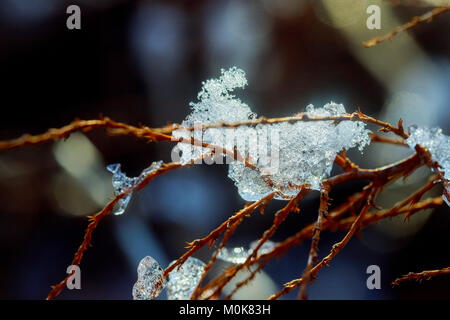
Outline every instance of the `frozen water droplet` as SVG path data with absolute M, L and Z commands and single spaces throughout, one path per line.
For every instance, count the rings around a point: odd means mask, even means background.
M 166 281 L 163 277 L 163 270 L 159 263 L 153 258 L 149 256 L 147 256 L 140 261 L 137 271 L 138 275 L 138 281 L 134 284 L 132 294 L 134 300 L 150 300 L 155 298 L 159 295 L 166 285 Z
M 251 254 L 258 244 L 259 240 L 251 242 L 249 250 L 247 250 L 242 247 L 237 247 L 230 249 L 225 247 L 220 250 L 217 256 L 218 259 L 235 264 L 244 263 Z M 277 243 L 267 240 L 261 247 L 258 251 L 257 256 L 259 256 L 271 252 L 276 244 Z
M 185 262 L 180 268 L 181 269 L 176 268 L 170 273 L 168 277 L 167 288 L 167 295 L 169 300 L 189 300 L 191 295 L 198 284 L 204 271 L 205 263 L 198 259 L 191 257 L 189 257 Z M 172 264 L 176 261 L 174 261 L 170 264 Z
M 258 251 L 258 255 L 261 255 L 266 254 L 272 251 L 276 244 L 275 242 L 268 240 L 260 247 L 260 248 Z M 249 251 L 253 252 L 254 248 L 255 249 L 259 242 L 259 240 L 255 240 L 257 241 L 253 241 L 250 245 L 250 249 Z
M 163 161 L 155 161 L 157 162 L 153 162 L 148 168 L 144 169 L 141 173 L 137 178 L 135 182 L 135 184 L 138 184 L 144 180 L 147 176 L 161 168 Z
M 223 247 L 218 253 L 217 258 L 223 261 L 229 262 L 235 264 L 237 264 L 244 263 L 249 255 L 249 252 L 242 247 L 236 247 L 232 249 L 230 249 Z
M 121 165 L 117 163 L 116 164 L 112 164 L 107 166 L 107 170 L 114 174 L 115 173 L 119 170 L 120 170 Z
M 450 207 L 450 202 L 445 195 L 441 196 L 443 197 L 443 199 L 448 206 Z M 448 191 L 449 193 L 450 191 L 450 190 Z
M 112 164 L 107 166 L 107 170 L 113 173 L 112 179 L 112 183 L 114 190 L 114 195 L 116 196 L 122 193 L 128 189 L 135 186 L 141 182 L 150 174 L 154 172 L 159 169 L 162 165 L 162 161 L 158 161 L 152 163 L 149 167 L 143 170 L 141 174 L 137 177 L 133 178 L 128 177 L 120 170 L 121 164 Z M 132 192 L 130 192 L 122 198 L 118 200 L 114 210 L 114 215 L 119 215 L 123 214 L 127 207 L 130 201 L 132 196 Z

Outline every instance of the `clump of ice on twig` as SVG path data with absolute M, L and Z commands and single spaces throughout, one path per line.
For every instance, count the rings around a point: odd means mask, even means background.
M 112 179 L 112 183 L 114 190 L 114 195 L 116 196 L 124 192 L 124 191 L 137 185 L 141 182 L 150 174 L 154 172 L 160 168 L 163 162 L 162 161 L 158 161 L 152 163 L 148 168 L 144 169 L 138 177 L 129 178 L 120 170 L 121 164 L 112 164 L 107 166 L 107 170 L 113 174 Z M 118 201 L 114 211 L 114 215 L 119 215 L 123 214 L 128 205 L 132 195 L 132 192 L 130 192 Z
M 160 264 L 152 257 L 147 256 L 140 261 L 137 271 L 139 276 L 133 287 L 132 294 L 134 300 L 151 300 L 159 296 L 163 289 L 167 287 L 167 295 L 169 300 L 188 300 L 199 282 L 205 267 L 205 263 L 198 259 L 190 257 L 179 267 L 176 267 L 168 276 L 167 282 L 163 276 L 164 271 Z M 175 263 L 174 260 L 171 264 Z
M 278 171 L 269 176 L 274 186 L 270 186 L 264 180 L 262 175 L 236 161 L 229 166 L 229 177 L 235 182 L 241 196 L 248 201 L 256 201 L 275 190 L 283 196 L 274 197 L 280 199 L 293 198 L 298 192 L 298 187 L 304 184 L 309 184 L 310 189 L 320 190 L 322 180 L 329 176 L 332 169 L 334 160 L 338 152 L 358 146 L 360 150 L 370 143 L 369 130 L 365 129 L 365 124 L 361 122 L 343 121 L 336 125 L 331 121 L 320 121 L 306 122 L 298 121 L 294 123 L 286 122 L 270 125 L 270 130 L 277 130 L 279 134 Z M 311 104 L 307 107 L 305 113 L 310 117 L 340 116 L 345 114 L 344 105 L 331 102 L 320 108 L 315 109 Z
M 220 146 L 226 148 L 226 143 L 224 138 L 226 132 L 231 132 L 240 136 L 245 136 L 248 128 L 244 127 L 234 128 L 236 129 L 211 128 L 194 132 L 184 131 L 182 127 L 193 127 L 197 125 L 202 126 L 225 122 L 231 123 L 254 119 L 256 118 L 256 114 L 251 111 L 248 105 L 243 102 L 230 93 L 237 88 L 244 88 L 247 84 L 247 82 L 244 71 L 234 67 L 227 70 L 222 69 L 220 79 L 211 79 L 204 82 L 202 89 L 198 94 L 199 103 L 190 102 L 192 111 L 181 124 L 181 129 L 173 131 L 173 137 L 189 139 L 192 137 L 195 139 L 208 144 Z M 198 146 L 194 146 L 184 143 L 178 143 L 177 146 L 182 153 L 179 163 L 186 164 L 210 152 L 211 149 Z
M 150 300 L 156 298 L 161 292 L 165 288 L 166 282 L 163 276 L 163 270 L 159 263 L 153 258 L 149 256 L 147 256 L 140 261 L 137 271 L 138 275 L 138 281 L 133 285 L 132 295 L 134 300 Z
M 191 257 L 189 257 L 179 269 L 177 268 L 170 273 L 168 277 L 167 288 L 167 295 L 169 300 L 189 300 L 191 295 L 198 284 L 204 271 L 205 263 L 198 259 Z M 171 262 L 174 263 L 175 261 Z
M 247 167 L 240 161 L 230 161 L 229 176 L 235 183 L 242 198 L 248 201 L 255 201 L 272 192 L 277 192 L 276 199 L 289 199 L 297 194 L 299 185 L 309 184 L 311 189 L 320 190 L 322 180 L 329 176 L 337 153 L 355 147 L 361 150 L 370 143 L 369 130 L 365 129 L 365 123 L 357 121 L 341 121 L 336 124 L 332 121 L 298 121 L 294 123 L 260 124 L 253 126 L 240 126 L 233 128 L 211 128 L 193 131 L 182 130 L 183 128 L 222 123 L 233 123 L 256 119 L 256 115 L 247 105 L 230 93 L 236 88 L 244 88 L 247 84 L 244 71 L 234 67 L 227 70 L 222 69 L 220 78 L 208 80 L 203 83 L 203 87 L 198 96 L 199 102 L 190 104 L 192 111 L 182 123 L 180 128 L 173 132 L 174 138 L 194 139 L 213 146 L 220 146 L 229 151 L 237 150 L 243 158 L 247 158 L 258 170 Z M 182 152 L 179 162 L 186 164 L 211 152 L 211 148 L 205 148 L 200 145 L 194 146 L 181 142 L 176 145 Z M 346 114 L 344 105 L 331 102 L 320 108 L 315 108 L 311 105 L 306 108 L 306 113 L 309 117 L 332 116 L 340 116 Z M 267 183 L 268 178 L 273 183 Z M 230 136 L 237 139 L 229 139 Z
M 229 249 L 225 247 L 220 250 L 217 256 L 218 259 L 231 263 L 236 264 L 240 264 L 245 262 L 250 255 L 251 255 L 258 244 L 259 241 L 253 241 L 250 245 L 249 249 L 245 249 L 244 247 L 237 247 Z M 264 243 L 258 251 L 257 257 L 258 256 L 268 253 L 272 251 L 276 244 L 276 243 L 269 240 Z
M 444 177 L 447 181 L 450 180 L 450 137 L 442 133 L 442 129 L 438 128 L 431 128 L 415 126 L 409 127 L 410 135 L 406 142 L 412 150 L 415 150 L 415 146 L 419 145 L 426 148 L 430 152 L 432 159 L 440 165 Z M 443 197 L 444 201 L 450 206 L 450 202 L 444 194 Z M 448 194 L 450 191 L 447 183 L 447 192 Z

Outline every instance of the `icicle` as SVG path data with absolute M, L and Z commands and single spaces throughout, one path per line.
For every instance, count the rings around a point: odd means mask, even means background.
M 124 192 L 124 191 L 137 185 L 150 174 L 154 172 L 160 168 L 162 164 L 162 161 L 158 161 L 152 163 L 149 167 L 143 170 L 141 174 L 137 177 L 133 178 L 127 177 L 121 170 L 121 164 L 112 164 L 107 166 L 107 170 L 113 174 L 112 181 L 115 196 L 116 196 Z M 119 215 L 123 214 L 127 207 L 130 201 L 133 192 L 129 192 L 128 194 L 119 200 L 115 208 L 114 213 L 115 215 Z

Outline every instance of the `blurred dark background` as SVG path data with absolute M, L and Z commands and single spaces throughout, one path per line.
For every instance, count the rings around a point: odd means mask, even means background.
M 104 115 L 118 121 L 155 127 L 182 121 L 189 111 L 188 102 L 195 101 L 202 81 L 219 76 L 221 68 L 236 66 L 246 71 L 250 86 L 236 94 L 257 113 L 266 117 L 285 116 L 298 112 L 310 103 L 319 106 L 331 101 L 345 104 L 348 113 L 360 108 L 364 113 L 395 123 L 401 117 L 409 124 L 440 126 L 449 134 L 450 68 L 450 14 L 443 15 L 387 42 L 370 49 L 362 48 L 361 42 L 386 32 L 431 8 L 439 1 L 412 1 L 415 5 L 393 5 L 386 1 L 353 0 L 157 1 L 95 0 L 72 1 L 51 0 L 2 0 L 0 4 L 0 41 L 1 91 L 0 140 L 9 139 L 25 133 L 38 134 L 49 128 L 63 126 L 76 118 L 91 119 Z M 62 280 L 82 239 L 88 216 L 95 213 L 112 197 L 111 177 L 104 166 L 118 162 L 129 176 L 134 176 L 155 160 L 170 161 L 171 144 L 148 144 L 130 137 L 110 137 L 102 129 L 85 134 L 74 134 L 67 141 L 24 148 L 0 153 L 0 299 L 43 299 L 52 285 Z M 157 179 L 133 198 L 125 215 L 107 217 L 93 234 L 93 247 L 88 250 L 81 265 L 82 290 L 64 290 L 59 299 L 130 299 L 139 260 L 148 254 L 156 258 L 164 267 L 184 252 L 185 242 L 201 237 L 245 204 L 227 176 L 227 167 L 203 165 L 174 171 Z M 421 284 L 411 283 L 392 289 L 389 284 L 395 277 L 411 272 L 450 266 L 450 214 L 448 206 L 431 212 L 420 212 L 405 224 L 402 218 L 390 220 L 364 230 L 360 239 L 356 238 L 324 269 L 309 290 L 311 299 L 450 299 L 450 277 L 441 277 Z M 263 298 L 280 289 L 282 284 L 300 276 L 305 266 L 309 247 L 308 241 L 270 264 L 251 286 L 240 292 L 238 298 Z M 246 246 L 270 226 L 274 212 L 286 203 L 274 200 L 263 216 L 257 215 L 244 221 L 229 245 Z M 318 206 L 318 194 L 311 194 L 301 205 L 302 213 L 291 215 L 274 236 L 274 241 L 281 241 L 315 219 Z M 408 155 L 408 151 L 395 147 L 373 145 L 366 150 L 363 157 L 358 153 L 350 154 L 360 166 L 371 167 L 385 165 Z M 404 183 L 394 184 L 378 202 L 386 206 L 408 195 L 424 181 L 430 173 L 423 169 Z M 381 30 L 368 30 L 366 8 L 370 3 L 381 6 Z M 374 264 L 381 267 L 382 290 L 368 290 L 366 268 Z M 66 9 L 71 3 L 81 7 L 81 30 L 68 30 Z M 337 205 L 362 187 L 359 182 L 339 187 L 331 196 Z M 344 234 L 324 232 L 320 246 L 320 256 L 324 255 Z M 207 261 L 208 251 L 200 251 L 196 257 Z M 437 189 L 429 193 L 435 197 L 441 191 Z

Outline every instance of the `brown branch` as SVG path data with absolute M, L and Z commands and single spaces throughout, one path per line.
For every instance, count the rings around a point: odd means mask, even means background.
M 371 142 L 381 143 L 385 143 L 389 144 L 398 145 L 406 147 L 408 147 L 408 144 L 403 140 L 389 138 L 375 133 L 371 133 L 370 136 L 371 138 Z
M 352 225 L 347 233 L 343 239 L 338 243 L 332 246 L 331 252 L 316 265 L 308 272 L 307 277 L 303 277 L 299 279 L 294 280 L 284 285 L 284 288 L 280 291 L 269 297 L 269 300 L 273 300 L 277 299 L 281 296 L 286 294 L 298 287 L 304 283 L 310 278 L 315 278 L 320 269 L 329 264 L 329 263 L 346 245 L 355 233 L 359 228 L 359 224 L 371 206 L 371 200 L 375 195 L 377 191 L 378 191 L 376 187 L 372 187 L 372 191 L 368 198 L 366 203 L 358 216 L 354 221 Z
M 438 7 L 420 16 L 416 16 L 412 18 L 409 22 L 403 25 L 397 27 L 387 34 L 379 37 L 374 38 L 362 43 L 365 48 L 369 48 L 387 40 L 390 40 L 399 33 L 404 32 L 415 27 L 421 23 L 430 21 L 434 18 L 450 10 L 450 4 Z
M 237 221 L 250 214 L 256 209 L 262 206 L 266 206 L 274 197 L 275 193 L 270 193 L 270 194 L 246 207 L 242 209 L 225 221 L 215 229 L 209 233 L 205 238 L 197 239 L 187 244 L 188 251 L 180 257 L 177 261 L 167 268 L 166 268 L 164 272 L 164 276 L 166 276 L 175 268 L 180 266 L 191 256 L 198 250 L 207 244 L 210 248 L 219 237 L 229 226 L 233 224 Z
M 257 269 L 253 270 L 247 278 L 237 284 L 233 290 L 226 298 L 230 299 L 235 292 L 252 280 L 257 273 L 264 268 L 267 263 L 273 258 L 281 255 L 294 245 L 298 245 L 302 239 L 311 238 L 313 232 L 314 224 L 312 224 L 300 231 L 301 236 L 296 238 L 292 237 L 275 246 L 271 251 L 260 256 L 251 262 L 251 266 L 258 263 Z M 348 198 L 348 201 L 339 206 L 327 215 L 330 222 L 334 220 L 338 219 L 353 208 L 359 206 L 360 201 L 361 201 L 365 198 L 367 191 L 362 192 Z
M 266 264 L 274 258 L 282 256 L 286 252 L 292 247 L 296 245 L 300 245 L 303 240 L 310 239 L 313 233 L 314 224 L 310 224 L 294 235 L 274 247 L 273 250 L 258 257 L 252 264 L 258 264 L 257 269 L 253 270 L 247 278 L 237 284 L 233 292 L 234 294 L 240 288 L 252 280 L 257 273 L 264 268 Z M 415 213 L 428 209 L 436 208 L 442 205 L 443 201 L 442 197 L 436 197 L 422 201 L 410 206 L 399 207 L 395 210 L 383 210 L 372 213 L 368 213 L 360 223 L 360 228 L 364 228 L 377 222 L 386 219 L 403 214 L 410 216 Z M 348 230 L 354 222 L 357 217 L 349 217 L 338 221 L 334 221 L 352 209 L 353 206 L 358 206 L 360 200 L 365 198 L 366 193 L 360 193 L 353 201 L 353 205 L 346 203 L 343 206 L 330 213 L 328 218 L 323 225 L 323 230 L 337 231 L 338 230 Z M 403 202 L 410 203 L 409 198 Z
M 331 253 L 326 257 L 310 271 L 310 276 L 315 277 L 319 270 L 329 263 L 345 246 L 353 235 L 357 228 L 362 228 L 386 218 L 405 213 L 405 219 L 409 218 L 414 213 L 420 211 L 426 208 L 440 206 L 443 201 L 441 197 L 436 198 L 422 202 L 418 202 L 423 195 L 438 183 L 434 176 L 427 184 L 406 199 L 396 204 L 392 209 L 384 210 L 374 214 L 367 214 L 367 217 L 364 217 L 375 195 L 385 182 L 383 184 L 379 184 L 369 196 L 367 203 L 358 217 L 350 217 L 337 223 L 331 223 L 325 222 L 323 228 L 335 230 L 340 229 L 345 229 L 350 228 L 348 233 L 341 242 L 333 246 Z M 302 275 L 302 278 L 287 283 L 283 289 L 268 299 L 276 299 L 283 295 L 288 293 L 297 287 L 308 282 L 308 277 Z M 314 228 L 310 225 L 299 233 L 288 242 L 299 242 L 308 232 L 312 238 Z M 280 245 L 286 246 L 286 243 Z
M 416 168 L 424 164 L 426 160 L 424 156 L 417 153 L 405 159 L 391 165 L 376 169 L 362 169 L 358 168 L 352 171 L 346 172 L 323 181 L 323 185 L 328 185 L 330 189 L 336 185 L 343 182 L 358 179 L 385 181 L 390 181 L 410 172 Z M 228 269 L 220 276 L 204 287 L 204 290 L 211 288 L 216 288 L 214 295 L 220 294 L 222 289 L 237 273 L 243 266 L 248 266 L 252 264 L 250 259 L 248 259 L 244 264 L 238 265 Z
M 328 197 L 329 190 L 329 186 L 324 185 L 320 195 L 320 204 L 317 221 L 314 226 L 311 245 L 308 257 L 307 265 L 301 277 L 305 279 L 299 292 L 298 299 L 303 300 L 307 300 L 307 295 L 306 290 L 310 275 L 310 271 L 313 266 L 317 261 L 318 257 L 318 246 L 320 239 L 320 234 L 322 230 L 324 218 L 328 214 L 329 200 L 329 195 Z
M 418 273 L 414 273 L 412 272 L 399 278 L 398 278 L 391 283 L 392 286 L 396 286 L 401 284 L 403 282 L 416 280 L 415 281 L 421 282 L 424 280 L 429 280 L 437 276 L 450 274 L 450 267 L 447 267 L 439 270 L 431 270 L 423 271 Z
M 110 134 L 117 135 L 130 135 L 152 141 L 169 141 L 180 142 L 181 139 L 177 139 L 167 135 L 178 129 L 190 131 L 198 129 L 196 126 L 190 127 L 182 127 L 178 124 L 174 124 L 161 128 L 150 128 L 145 126 L 137 127 L 123 123 L 116 122 L 106 117 L 98 120 L 75 120 L 70 124 L 57 129 L 50 129 L 45 133 L 37 135 L 32 135 L 26 134 L 21 137 L 12 140 L 0 141 L 0 151 L 11 149 L 28 145 L 40 144 L 54 140 L 59 140 L 67 138 L 70 134 L 76 131 L 81 131 L 86 132 L 98 128 L 106 128 Z M 374 124 L 381 127 L 380 131 L 387 132 L 393 132 L 404 139 L 408 138 L 400 122 L 398 127 L 392 125 L 368 116 L 358 111 L 351 114 L 340 116 L 316 117 L 310 117 L 305 113 L 301 113 L 293 117 L 274 118 L 270 119 L 262 117 L 258 119 L 232 123 L 219 123 L 201 126 L 202 130 L 210 128 L 234 128 L 245 125 L 272 124 L 286 122 L 293 123 L 299 121 L 334 121 L 337 123 L 341 121 L 361 121 L 367 123 Z
M 89 218 L 90 223 L 87 228 L 82 242 L 74 256 L 72 263 L 72 265 L 79 265 L 85 252 L 91 244 L 92 236 L 93 232 L 103 218 L 111 213 L 116 203 L 121 199 L 134 190 L 143 188 L 154 178 L 171 170 L 181 167 L 180 163 L 168 163 L 161 168 L 151 173 L 137 185 L 129 188 L 120 194 L 116 196 L 99 212 Z M 56 297 L 66 285 L 67 281 L 70 276 L 69 273 L 61 282 L 54 286 L 53 286 L 46 299 L 50 300 Z
M 205 298 L 208 299 L 214 296 L 220 296 L 221 293 L 226 284 L 242 269 L 246 267 L 250 266 L 252 260 L 257 257 L 258 251 L 265 242 L 270 239 L 277 229 L 281 224 L 287 217 L 290 212 L 299 210 L 297 207 L 300 200 L 310 191 L 308 190 L 306 184 L 297 195 L 296 197 L 290 200 L 286 206 L 279 210 L 277 212 L 274 216 L 274 221 L 272 225 L 269 229 L 264 232 L 263 237 L 259 241 L 257 245 L 253 250 L 253 252 L 249 255 L 244 263 L 236 265 L 235 268 L 229 269 L 229 272 L 224 272 L 217 278 L 212 281 L 206 286 L 201 290 L 203 292 L 208 289 L 213 288 L 215 289 L 213 293 L 208 297 Z
M 217 260 L 217 256 L 219 253 L 225 246 L 228 240 L 242 221 L 243 217 L 235 222 L 230 226 L 229 226 L 224 235 L 221 243 L 219 247 L 216 249 L 208 263 L 206 265 L 204 269 L 204 271 L 200 279 L 191 295 L 190 300 L 194 300 L 197 299 L 200 291 L 201 285 L 209 271 Z
M 45 133 L 37 135 L 32 135 L 26 134 L 16 139 L 4 141 L 0 141 L 0 151 L 12 149 L 28 145 L 34 145 L 56 140 L 60 140 L 68 138 L 73 132 L 80 131 L 87 132 L 99 128 L 105 128 L 112 134 L 130 135 L 152 141 L 171 141 L 171 137 L 163 133 L 160 133 L 150 128 L 143 126 L 139 128 L 134 126 L 114 121 L 106 117 L 98 120 L 76 120 L 66 126 L 56 129 L 50 129 Z
M 213 124 L 202 125 L 200 129 L 204 130 L 214 128 L 236 128 L 242 126 L 255 126 L 261 124 L 266 124 L 291 123 L 300 122 L 334 121 L 336 123 L 344 121 L 359 121 L 379 126 L 381 132 L 392 132 L 406 140 L 409 136 L 404 130 L 401 119 L 399 122 L 399 126 L 395 126 L 386 122 L 381 121 L 357 111 L 351 114 L 347 114 L 338 116 L 325 116 L 311 117 L 306 113 L 299 113 L 292 117 L 270 118 L 261 117 L 257 119 L 231 123 L 221 122 Z M 173 124 L 162 128 L 152 129 L 160 133 L 164 133 L 169 134 L 176 130 L 182 130 L 191 131 L 198 130 L 200 126 L 183 127 L 178 124 Z

